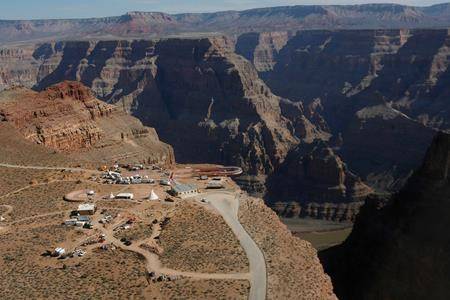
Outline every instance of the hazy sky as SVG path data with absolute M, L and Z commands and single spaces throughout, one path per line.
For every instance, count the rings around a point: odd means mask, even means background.
M 356 0 L 323 0 L 315 1 L 309 0 L 307 1 L 297 0 L 189 0 L 0 0 L 0 19 L 26 19 L 49 18 L 73 18 L 88 17 L 111 16 L 120 15 L 128 11 L 138 10 L 143 11 L 159 11 L 171 13 L 188 12 L 199 12 L 225 10 L 240 10 L 249 8 L 286 5 L 317 4 L 348 4 L 377 3 L 395 3 L 424 6 L 444 2 L 445 0 L 438 1 L 432 0 L 404 0 L 382 1 L 376 0 L 372 1 L 368 0 L 364 1 Z

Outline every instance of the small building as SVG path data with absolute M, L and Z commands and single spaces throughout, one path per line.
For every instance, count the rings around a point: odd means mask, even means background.
M 54 253 L 59 256 L 65 254 L 65 249 L 60 247 L 59 247 L 55 249 Z
M 84 227 L 86 223 L 87 222 L 77 221 L 75 225 L 77 227 Z
M 85 215 L 80 215 L 77 219 L 78 221 L 83 222 L 91 222 L 91 220 L 89 216 Z
M 77 221 L 77 219 L 67 219 L 69 220 L 65 220 L 64 223 L 66 226 L 75 226 Z
M 215 177 L 207 183 L 207 189 L 221 189 L 225 187 L 223 179 L 219 177 Z
M 199 192 L 197 186 L 190 184 L 186 184 L 176 183 L 172 185 L 171 193 L 175 196 L 182 198 L 192 197 L 198 195 Z
M 94 215 L 96 210 L 96 208 L 95 204 L 80 204 L 78 207 L 78 212 L 80 216 L 87 215 Z
M 207 185 L 207 189 L 221 189 L 225 187 L 223 183 L 219 181 L 209 181 Z
M 160 181 L 160 185 L 167 186 L 171 186 L 171 181 L 168 179 L 163 179 L 161 180 Z
M 130 193 L 120 193 L 115 196 L 115 199 L 122 200 L 133 200 L 134 198 L 134 194 Z

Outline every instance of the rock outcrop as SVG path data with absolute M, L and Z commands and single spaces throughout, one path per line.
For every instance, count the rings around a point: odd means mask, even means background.
M 171 147 L 159 141 L 156 131 L 152 128 L 145 127 L 136 119 L 128 115 L 114 106 L 96 99 L 89 89 L 76 82 L 63 82 L 38 93 L 25 88 L 14 88 L 0 93 L 0 120 L 14 126 L 26 139 L 63 153 L 69 153 L 75 156 L 81 156 L 108 162 L 128 159 L 152 163 L 169 164 L 174 163 L 173 151 Z
M 448 255 L 450 240 L 447 233 L 450 223 L 448 216 L 450 191 L 449 173 L 450 149 L 450 135 L 440 132 L 435 138 L 425 157 L 422 167 L 417 170 L 402 190 L 390 199 L 369 198 L 363 207 L 350 236 L 343 244 L 325 251 L 321 255 L 326 270 L 332 277 L 336 294 L 343 299 L 447 299 L 450 295 L 450 290 L 447 283 L 450 275 L 450 263 Z

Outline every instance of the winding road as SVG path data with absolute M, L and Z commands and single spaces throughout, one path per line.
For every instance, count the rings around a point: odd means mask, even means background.
M 227 224 L 236 236 L 244 250 L 249 260 L 250 268 L 250 286 L 249 300 L 260 300 L 266 298 L 267 280 L 266 265 L 264 255 L 257 245 L 243 227 L 238 219 L 239 201 L 236 197 L 236 195 L 228 192 L 216 192 L 207 194 L 205 197 L 208 201 L 222 216 Z

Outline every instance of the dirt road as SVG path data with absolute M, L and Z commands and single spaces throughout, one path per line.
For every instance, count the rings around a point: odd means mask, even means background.
M 145 258 L 147 263 L 146 266 L 148 272 L 153 272 L 157 274 L 162 274 L 166 275 L 187 277 L 199 279 L 236 279 L 234 280 L 244 279 L 248 280 L 250 276 L 246 273 L 208 273 L 188 272 L 171 269 L 163 267 L 159 259 L 158 255 L 151 253 L 139 246 L 144 242 L 136 242 L 129 246 L 124 245 L 123 243 L 114 237 L 113 228 L 116 226 L 112 226 L 108 229 L 104 228 L 101 224 L 95 224 L 94 227 L 99 230 L 105 235 L 105 239 L 107 243 L 113 244 L 120 248 L 128 251 L 132 251 L 141 255 Z
M 263 254 L 257 245 L 245 230 L 238 220 L 239 200 L 237 199 L 235 194 L 227 192 L 216 192 L 207 194 L 206 198 L 211 205 L 221 214 L 225 221 L 235 234 L 244 250 L 249 260 L 250 268 L 250 281 L 251 285 L 249 297 L 250 300 L 260 300 L 266 298 L 267 281 L 266 266 L 265 260 Z
M 37 166 L 33 166 L 17 165 L 0 163 L 0 167 L 11 168 L 25 169 L 44 170 L 66 171 L 79 172 L 90 172 L 99 173 L 99 171 L 80 168 L 62 167 L 55 167 Z

